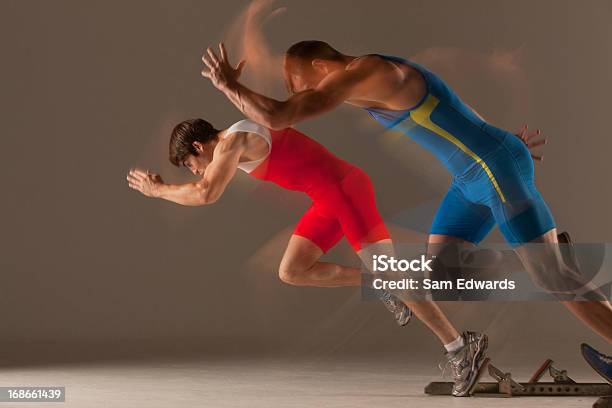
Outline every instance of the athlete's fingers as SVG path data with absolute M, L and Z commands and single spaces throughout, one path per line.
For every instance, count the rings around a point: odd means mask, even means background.
M 220 55 L 222 60 L 227 62 L 228 60 L 227 53 L 224 45 L 221 41 L 221 43 L 219 43 L 219 49 Z
M 522 140 L 525 141 L 525 136 L 527 129 L 527 125 L 523 125 L 516 133 L 516 136 Z
M 128 186 L 133 189 L 140 191 L 142 187 L 142 185 L 140 183 L 129 180 L 128 182 Z
M 246 64 L 246 60 L 241 60 L 243 61 L 240 61 L 235 70 L 236 70 L 237 73 L 240 74 Z
M 214 52 L 211 47 L 207 47 L 207 52 L 211 60 L 215 67 L 219 66 L 219 60 L 215 53 Z
M 214 71 L 215 67 L 212 62 L 208 59 L 207 55 L 203 55 L 202 60 L 205 64 L 210 70 L 210 71 Z
M 528 142 L 527 145 L 528 148 L 532 148 L 538 146 L 543 145 L 547 143 L 547 139 L 541 139 L 532 142 Z
M 533 132 L 530 134 L 526 134 L 525 139 L 528 140 L 529 140 L 540 135 L 541 131 L 538 129 L 537 130 Z
M 145 178 L 147 174 L 147 171 L 138 169 L 132 169 L 131 171 L 130 169 L 130 174 L 140 178 Z
M 204 63 L 209 69 L 211 72 L 215 70 L 216 69 L 215 65 L 210 59 L 207 54 L 202 57 L 202 59 Z
M 144 177 L 138 174 L 131 174 L 129 175 L 128 176 L 128 180 L 132 180 L 136 182 L 142 182 L 144 179 Z
M 540 156 L 532 154 L 531 153 L 531 158 L 532 156 L 533 160 L 537 161 L 542 162 L 544 158 L 544 156 L 540 155 Z
M 129 185 L 138 185 L 142 184 L 142 181 L 136 178 L 128 176 L 127 180 Z
M 127 175 L 128 179 L 131 178 L 135 178 L 136 176 L 136 174 L 134 170 L 132 168 L 128 173 Z
M 206 70 L 202 70 L 201 73 L 201 75 L 207 78 L 212 79 L 212 75 L 210 71 Z

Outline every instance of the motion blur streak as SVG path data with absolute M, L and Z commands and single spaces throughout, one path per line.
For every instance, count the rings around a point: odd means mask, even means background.
M 224 38 L 232 59 L 231 63 L 235 64 L 244 59 L 247 64 L 243 73 L 245 83 L 253 87 L 256 91 L 268 94 L 272 94 L 284 89 L 282 78 L 282 53 L 274 54 L 265 40 L 263 33 L 264 26 L 272 19 L 286 10 L 284 7 L 272 9 L 275 0 L 253 0 L 231 25 Z

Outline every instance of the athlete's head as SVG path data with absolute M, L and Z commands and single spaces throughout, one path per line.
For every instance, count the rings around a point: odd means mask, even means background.
M 203 175 L 204 171 L 212 160 L 214 148 L 218 140 L 219 130 L 215 129 L 210 123 L 202 119 L 190 119 L 182 122 L 175 126 L 172 132 L 169 145 L 169 158 L 171 163 L 178 167 L 183 166 L 187 168 L 195 175 Z
M 299 42 L 294 44 L 286 51 L 284 61 L 284 77 L 286 86 L 289 92 L 295 93 L 314 88 L 329 74 L 334 71 L 340 69 L 345 69 L 347 61 L 347 56 L 341 53 L 326 42 L 313 40 Z

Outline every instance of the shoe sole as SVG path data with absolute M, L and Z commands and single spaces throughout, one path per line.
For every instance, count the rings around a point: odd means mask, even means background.
M 469 390 L 468 391 L 468 395 L 466 396 L 472 396 L 474 392 L 475 389 L 479 383 L 479 381 L 482 376 L 486 370 L 488 365 L 490 361 L 490 357 L 487 357 L 482 360 L 481 365 L 478 370 L 471 386 Z
M 610 383 L 612 384 L 612 379 L 609 378 L 596 367 L 591 361 L 586 352 L 587 347 L 588 348 L 595 350 L 587 344 L 586 343 L 582 343 L 580 347 L 581 349 L 581 353 L 584 359 L 591 367 L 596 372 L 604 379 Z
M 488 347 L 488 337 L 485 335 L 483 335 L 479 342 L 477 351 L 472 362 L 471 372 L 475 373 L 472 377 L 465 392 L 460 394 L 453 394 L 454 396 L 459 397 L 466 397 L 471 396 L 472 393 L 483 373 L 490 360 L 488 357 L 483 357 Z

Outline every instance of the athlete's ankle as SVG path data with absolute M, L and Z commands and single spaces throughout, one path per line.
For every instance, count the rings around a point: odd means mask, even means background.
M 445 348 L 448 354 L 453 354 L 465 346 L 465 342 L 463 336 L 459 335 L 456 339 L 449 343 L 444 345 Z

